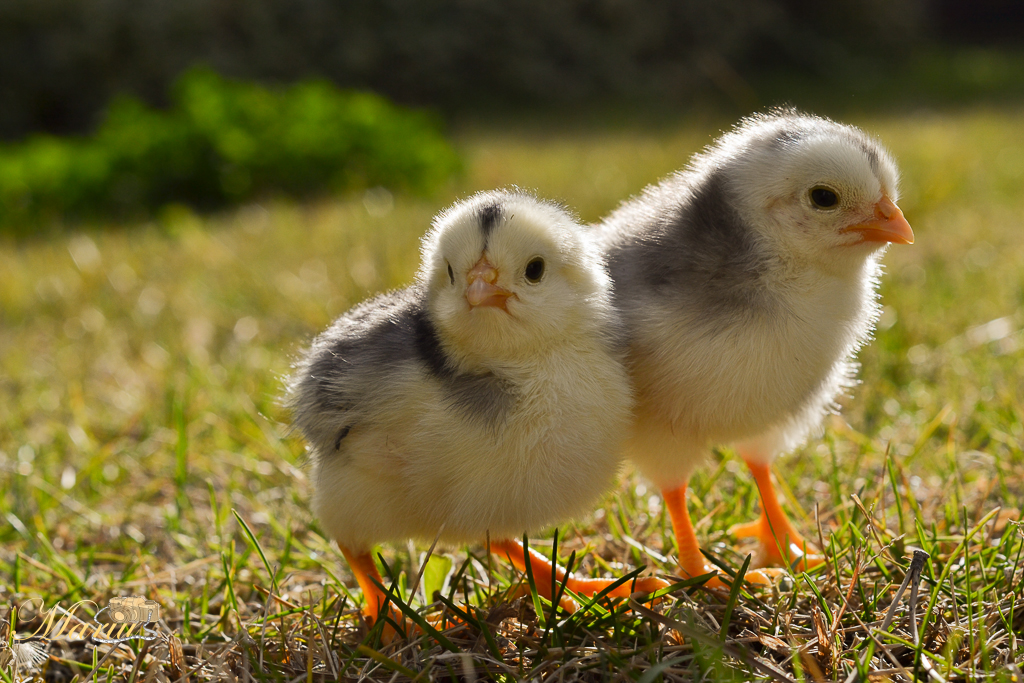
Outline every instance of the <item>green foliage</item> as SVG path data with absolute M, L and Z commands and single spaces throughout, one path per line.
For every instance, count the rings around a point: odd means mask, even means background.
M 448 179 L 461 167 L 458 157 L 429 116 L 400 109 L 373 93 L 343 92 L 322 81 L 306 82 L 281 90 L 227 80 L 206 69 L 190 70 L 174 87 L 172 108 L 165 112 L 152 109 L 136 99 L 123 96 L 112 103 L 103 124 L 91 138 L 68 139 L 40 135 L 20 144 L 0 146 L 0 232 L 26 232 L 51 219 L 93 217 L 111 213 L 137 215 L 170 202 L 184 202 L 208 208 L 275 193 L 305 196 L 380 185 L 415 192 L 430 191 Z
M 159 103 L 173 79 L 192 64 L 205 64 L 231 77 L 288 83 L 316 75 L 341 86 L 374 90 L 396 100 L 462 111 L 469 105 L 502 111 L 529 103 L 575 103 L 646 98 L 692 107 L 694 95 L 708 87 L 736 91 L 736 73 L 745 78 L 767 66 L 810 75 L 815 88 L 842 85 L 852 72 L 868 63 L 877 77 L 917 52 L 937 9 L 919 0 L 813 2 L 809 0 L 641 0 L 509 0 L 500 3 L 475 0 L 262 0 L 216 3 L 205 0 L 4 0 L 0 12 L 0 138 L 13 138 L 37 131 L 60 133 L 86 131 L 115 92 L 125 92 Z

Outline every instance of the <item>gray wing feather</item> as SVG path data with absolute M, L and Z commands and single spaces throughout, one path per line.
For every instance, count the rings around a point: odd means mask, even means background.
M 510 382 L 494 375 L 458 373 L 446 355 L 426 310 L 426 298 L 423 288 L 411 287 L 380 295 L 357 306 L 342 316 L 314 341 L 298 362 L 287 386 L 287 404 L 292 409 L 294 425 L 302 432 L 314 454 L 322 457 L 343 450 L 344 440 L 350 430 L 363 423 L 372 422 L 374 411 L 387 409 L 380 396 L 418 389 L 410 380 L 409 367 L 420 369 L 419 376 L 442 385 L 448 408 L 490 424 L 499 422 L 514 403 L 515 393 Z
M 737 214 L 722 170 L 706 173 L 678 173 L 616 210 L 600 227 L 604 237 L 609 268 L 613 281 L 616 308 L 628 318 L 641 314 L 652 299 L 662 299 L 687 312 L 696 312 L 707 321 L 720 317 L 731 319 L 767 305 L 767 290 L 759 285 L 767 269 L 767 258 Z

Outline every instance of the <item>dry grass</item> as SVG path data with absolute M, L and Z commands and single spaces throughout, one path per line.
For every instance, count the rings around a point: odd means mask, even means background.
M 678 165 L 729 122 L 699 119 L 652 131 L 626 127 L 548 134 L 541 129 L 467 131 L 459 138 L 470 162 L 467 177 L 432 202 L 370 195 L 303 206 L 275 204 L 204 218 L 173 208 L 151 225 L 75 233 L 43 242 L 0 244 L 0 624 L 0 634 L 25 657 L 28 647 L 8 630 L 12 607 L 19 606 L 18 636 L 33 632 L 31 598 L 50 607 L 138 594 L 161 604 L 158 640 L 110 646 L 63 637 L 48 644 L 45 659 L 14 669 L 0 648 L 0 678 L 71 680 L 357 679 L 718 680 L 976 679 L 1017 680 L 1024 593 L 1018 513 L 1024 498 L 1024 331 L 1024 142 L 1024 109 L 864 116 L 853 120 L 881 136 L 905 169 L 903 207 L 920 241 L 886 256 L 885 311 L 876 341 L 862 354 L 862 386 L 822 437 L 778 464 L 782 487 L 802 528 L 827 542 L 829 564 L 766 589 L 737 586 L 731 595 L 678 584 L 655 606 L 595 603 L 569 617 L 521 588 L 530 581 L 472 546 L 424 554 L 424 548 L 383 548 L 400 603 L 423 615 L 477 606 L 468 627 L 385 646 L 357 617 L 361 598 L 339 556 L 310 517 L 301 442 L 287 434 L 287 417 L 277 403 L 280 379 L 298 348 L 340 312 L 376 290 L 408 282 L 417 262 L 418 237 L 435 211 L 473 190 L 514 183 L 564 201 L 589 221 Z M 563 527 L 556 552 L 566 562 L 573 552 L 584 573 L 621 576 L 640 566 L 667 576 L 674 570 L 671 526 L 657 492 L 631 476 L 591 518 Z M 725 451 L 692 484 L 690 505 L 701 539 L 724 564 L 738 570 L 751 547 L 728 538 L 724 531 L 756 510 L 756 488 L 737 457 Z M 927 550 L 915 613 L 909 611 L 910 588 L 882 627 L 910 561 L 912 546 Z M 555 538 L 550 534 L 530 542 L 551 552 Z M 97 608 L 85 605 L 75 612 L 87 621 Z M 416 593 L 408 589 L 424 564 Z

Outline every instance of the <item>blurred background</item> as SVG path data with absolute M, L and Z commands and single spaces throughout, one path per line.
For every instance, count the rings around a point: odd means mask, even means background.
M 534 136 L 595 130 L 669 130 L 684 121 L 721 128 L 747 113 L 786 103 L 838 118 L 874 113 L 919 113 L 935 108 L 1009 104 L 1024 98 L 1024 6 L 1010 0 L 911 0 L 821 3 L 805 0 L 644 1 L 600 0 L 483 2 L 479 0 L 340 2 L 336 0 L 181 0 L 4 0 L 0 13 L 0 234 L 33 236 L 65 225 L 144 222 L 171 204 L 204 210 L 278 197 L 309 198 L 357 193 L 375 187 L 419 196 L 452 197 L 452 179 L 465 178 L 467 145 L 452 145 L 475 130 Z
M 113 95 L 131 93 L 154 105 L 167 106 L 171 84 L 188 68 L 201 63 L 227 77 L 281 84 L 316 77 L 346 88 L 370 89 L 400 103 L 431 106 L 453 118 L 475 112 L 516 114 L 530 109 L 602 104 L 633 110 L 641 103 L 677 110 L 702 99 L 733 106 L 738 112 L 805 95 L 820 103 L 871 108 L 927 101 L 960 102 L 981 96 L 1006 98 L 1024 93 L 1024 62 L 1020 57 L 1024 7 L 1013 0 L 840 0 L 824 3 L 807 0 L 592 0 L 487 2 L 483 0 L 381 0 L 377 2 L 326 0 L 179 0 L 3 0 L 0 15 L 0 137 L 11 140 L 33 132 L 84 133 L 96 126 Z

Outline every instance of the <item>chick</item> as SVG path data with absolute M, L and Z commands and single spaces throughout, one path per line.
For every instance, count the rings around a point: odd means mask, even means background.
M 879 261 L 889 243 L 911 244 L 915 236 L 897 205 L 897 168 L 880 144 L 856 128 L 789 109 L 745 119 L 690 162 L 689 166 L 619 207 L 599 227 L 614 284 L 614 302 L 628 330 L 628 366 L 636 390 L 637 416 L 627 446 L 629 458 L 662 490 L 675 527 L 681 570 L 690 577 L 710 571 L 700 552 L 684 499 L 688 479 L 715 445 L 732 445 L 746 461 L 760 490 L 762 511 L 758 521 L 731 529 L 737 536 L 757 536 L 761 545 L 757 565 L 790 563 L 818 552 L 797 533 L 779 505 L 769 470 L 775 455 L 798 447 L 836 406 L 835 399 L 851 385 L 855 370 L 853 356 L 868 339 L 878 314 L 876 289 L 881 271 Z
M 415 540 L 459 544 L 492 539 L 491 550 L 524 567 L 526 556 L 516 537 L 586 513 L 615 480 L 632 407 L 631 389 L 613 340 L 618 319 L 610 302 L 610 283 L 593 243 L 563 209 L 519 192 L 495 191 L 477 195 L 442 212 L 422 241 L 422 264 L 412 286 L 375 297 L 351 309 L 316 339 L 296 366 L 287 390 L 296 426 L 307 440 L 315 468 L 313 509 L 350 564 L 366 600 L 365 614 L 371 622 L 379 617 L 384 596 L 370 550 L 376 543 Z M 541 579 L 552 575 L 552 566 L 536 553 L 531 558 L 540 591 L 550 597 L 554 588 Z M 568 587 L 586 589 L 592 584 L 573 577 Z

